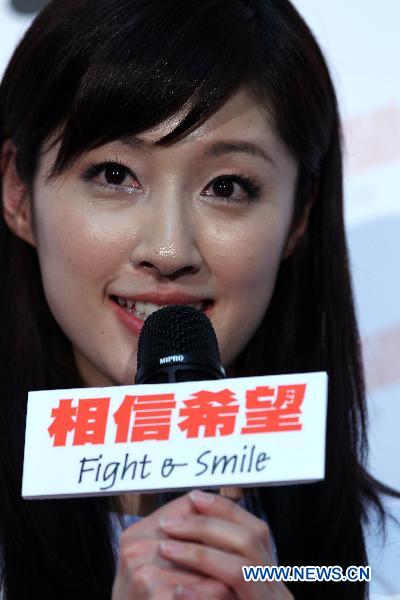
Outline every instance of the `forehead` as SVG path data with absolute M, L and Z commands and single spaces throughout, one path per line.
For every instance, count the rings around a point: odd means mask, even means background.
M 158 146 L 156 143 L 175 129 L 186 115 L 187 110 L 182 110 L 170 118 L 156 126 L 142 132 L 136 136 L 127 136 L 120 141 L 135 149 L 141 150 L 146 153 L 171 155 L 175 152 L 181 152 L 183 156 L 192 152 L 197 156 L 208 159 L 228 154 L 240 153 L 250 155 L 275 165 L 279 163 L 294 164 L 294 159 L 276 131 L 274 125 L 271 111 L 254 97 L 247 89 L 241 88 L 228 98 L 219 109 L 188 133 L 168 146 Z
M 189 108 L 183 109 L 165 121 L 134 136 L 127 135 L 106 144 L 110 151 L 122 144 L 132 150 L 151 155 L 162 155 L 166 158 L 175 153 L 180 153 L 184 156 L 188 153 L 194 153 L 198 156 L 207 158 L 218 157 L 224 154 L 240 152 L 255 156 L 275 165 L 282 163 L 295 163 L 293 157 L 275 129 L 272 114 L 268 107 L 257 100 L 254 95 L 245 88 L 241 88 L 234 93 L 210 116 L 182 137 L 168 145 L 157 145 L 158 141 L 173 131 L 187 114 Z M 50 139 L 49 152 L 44 151 L 48 159 L 47 164 L 53 164 L 60 147 L 59 142 L 52 147 Z
M 243 88 L 237 91 L 226 100 L 219 109 L 179 140 L 179 144 L 189 144 L 193 142 L 215 137 L 222 139 L 231 137 L 235 135 L 267 141 L 278 137 L 274 130 L 271 115 L 265 106 L 258 102 L 250 92 Z M 176 114 L 160 124 L 141 133 L 136 137 L 140 146 L 140 141 L 144 142 L 143 148 L 152 149 L 156 142 L 173 131 L 187 114 L 187 110 L 183 109 Z

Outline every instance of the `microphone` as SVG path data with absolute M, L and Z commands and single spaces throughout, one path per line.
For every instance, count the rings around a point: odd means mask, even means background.
M 176 383 L 187 381 L 198 381 L 220 379 L 227 377 L 221 362 L 217 339 L 210 319 L 201 311 L 191 306 L 179 305 L 170 305 L 162 308 L 154 312 L 146 319 L 138 340 L 137 371 L 135 379 L 136 384 Z
M 225 371 L 221 365 L 219 349 L 214 329 L 210 320 L 203 312 L 191 306 L 177 305 L 170 305 L 162 308 L 154 312 L 146 319 L 138 340 L 136 384 L 176 383 L 187 381 L 197 381 L 221 379 L 226 377 Z M 157 495 L 157 503 L 159 507 L 168 502 L 181 496 L 183 492 L 174 492 L 168 491 Z

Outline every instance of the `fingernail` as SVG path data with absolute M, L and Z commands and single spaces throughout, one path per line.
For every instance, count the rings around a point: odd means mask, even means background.
M 166 541 L 162 541 L 160 544 L 160 548 L 163 553 L 169 555 L 178 555 L 182 553 L 182 547 L 180 544 L 173 541 L 168 540 Z
M 179 517 L 161 517 L 159 522 L 162 529 L 170 529 L 178 527 L 183 524 L 183 519 Z
M 189 493 L 189 496 L 191 500 L 197 504 L 204 505 L 204 506 L 209 505 L 211 505 L 215 500 L 216 496 L 213 494 L 206 493 L 200 490 L 194 490 Z

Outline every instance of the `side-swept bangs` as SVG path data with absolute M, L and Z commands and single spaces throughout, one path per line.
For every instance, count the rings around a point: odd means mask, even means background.
M 307 27 L 290 3 L 282 0 L 79 0 L 53 0 L 34 22 L 14 54 L 0 88 L 0 142 L 12 137 L 18 149 L 17 164 L 21 177 L 31 182 L 36 171 L 39 152 L 45 140 L 58 130 L 61 144 L 52 175 L 62 172 L 82 153 L 101 144 L 130 135 L 136 135 L 178 114 L 183 115 L 174 131 L 159 140 L 158 144 L 168 144 L 184 135 L 214 112 L 229 95 L 242 85 L 247 86 L 272 115 L 278 132 L 301 165 L 314 176 L 318 175 L 321 159 L 329 144 L 332 116 L 330 80 L 322 57 Z
M 228 3 L 220 0 L 182 1 L 161 0 L 149 2 L 142 0 L 86 1 L 78 0 L 56 0 L 37 18 L 16 52 L 3 81 L 1 138 L 13 137 L 19 151 L 18 164 L 21 175 L 31 180 L 36 169 L 38 151 L 45 139 L 58 129 L 62 142 L 52 174 L 64 171 L 82 152 L 115 139 L 139 133 L 160 123 L 183 110 L 185 115 L 173 132 L 159 141 L 160 145 L 169 143 L 183 135 L 217 109 L 222 100 L 242 83 L 252 81 L 259 70 L 261 33 L 257 25 L 259 15 L 244 2 L 236 1 Z

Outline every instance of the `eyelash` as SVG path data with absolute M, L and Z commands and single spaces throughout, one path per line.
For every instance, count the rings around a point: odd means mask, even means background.
M 253 178 L 240 172 L 218 176 L 211 180 L 205 189 L 211 188 L 222 181 L 236 183 L 242 187 L 246 194 L 249 201 L 257 199 L 262 194 L 262 186 Z M 137 179 L 136 175 L 132 172 L 130 168 L 125 165 L 117 159 L 107 161 L 100 163 L 94 163 L 89 166 L 83 175 L 84 181 L 90 182 L 109 167 L 117 167 L 122 170 L 125 174 Z M 127 187 L 117 184 L 110 184 L 98 183 L 99 186 L 110 191 L 121 191 L 121 187 Z M 242 203 L 246 200 L 233 200 L 228 197 L 211 195 L 227 203 Z M 127 193 L 132 193 L 139 190 L 132 187 Z
M 260 197 L 262 190 L 261 185 L 254 179 L 242 173 L 237 172 L 227 175 L 222 175 L 215 178 L 211 180 L 207 187 L 207 188 L 211 187 L 217 183 L 222 181 L 236 183 L 242 187 L 247 195 L 247 200 L 251 201 L 256 199 Z M 229 203 L 239 203 L 244 201 L 242 200 L 233 200 L 228 197 L 224 198 L 223 196 L 215 196 L 224 202 Z
M 135 174 L 125 165 L 117 159 L 106 161 L 100 163 L 94 163 L 89 166 L 83 175 L 83 180 L 90 183 L 93 179 L 99 175 L 109 167 L 117 167 L 125 172 L 125 176 L 128 175 L 136 179 Z M 112 191 L 116 191 L 121 189 L 121 185 L 113 184 L 105 183 L 107 184 L 98 183 L 98 185 L 103 188 Z M 132 191 L 136 190 L 132 187 Z

